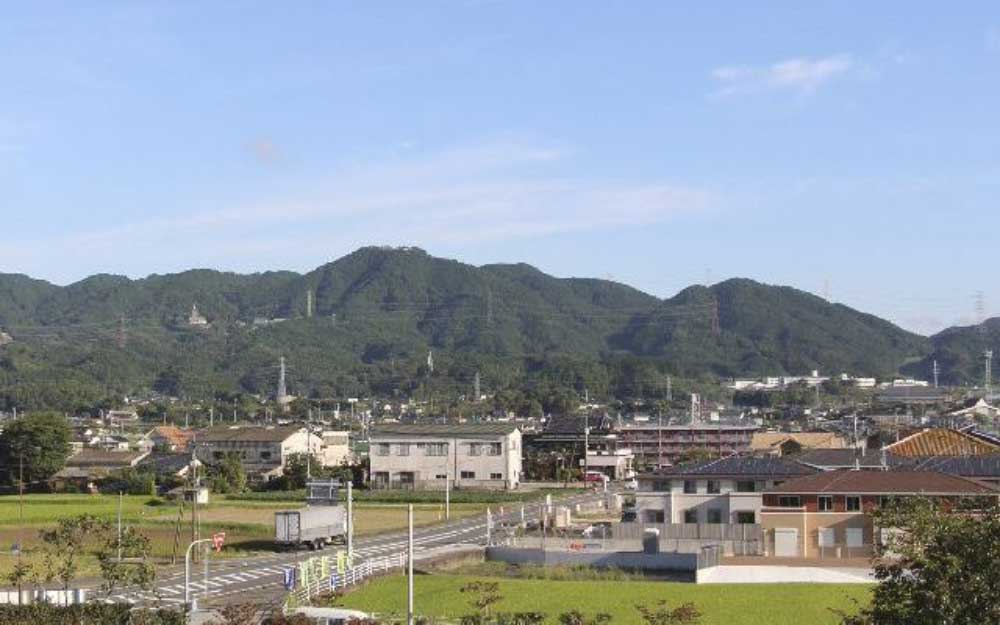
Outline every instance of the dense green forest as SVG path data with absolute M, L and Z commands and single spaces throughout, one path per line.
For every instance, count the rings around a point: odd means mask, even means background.
M 905 331 L 888 322 L 797 290 L 735 278 L 709 287 L 696 286 L 663 300 L 609 280 L 553 278 L 526 264 L 473 266 L 431 256 L 416 248 L 364 248 L 306 274 L 278 271 L 245 276 L 203 269 L 136 280 L 101 274 L 64 287 L 18 275 L 0 274 L 0 328 L 14 339 L 0 348 L 0 409 L 87 406 L 110 397 L 158 392 L 191 398 L 274 392 L 280 355 L 286 357 L 290 392 L 307 398 L 471 394 L 477 371 L 484 391 L 542 388 L 600 398 L 655 397 L 664 395 L 667 376 L 695 381 L 727 377 L 802 373 L 811 370 L 889 376 L 904 368 L 921 372 L 937 356 L 950 382 L 973 380 L 981 333 L 956 330 L 929 339 Z M 209 327 L 191 327 L 187 321 L 193 305 L 209 320 Z M 1000 338 L 1000 323 L 993 323 L 989 335 L 995 344 Z M 433 368 L 426 361 L 433 350 Z

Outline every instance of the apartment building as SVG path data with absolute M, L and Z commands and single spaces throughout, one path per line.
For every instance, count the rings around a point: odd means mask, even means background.
M 383 424 L 372 429 L 370 447 L 371 481 L 376 488 L 444 488 L 448 479 L 454 487 L 509 489 L 515 488 L 520 484 L 522 469 L 521 433 L 516 425 L 508 423 L 477 423 L 452 425 L 434 424 L 421 425 L 399 424 Z
M 813 474 L 818 470 L 787 459 L 770 457 L 732 457 L 659 470 L 638 476 L 639 488 L 636 494 L 636 508 L 638 520 L 647 523 L 693 524 L 699 523 L 718 524 L 759 524 L 763 492 L 790 479 Z
M 617 437 L 619 446 L 632 450 L 637 465 L 656 466 L 665 466 L 676 462 L 686 454 L 695 450 L 706 449 L 720 457 L 747 453 L 750 449 L 752 437 L 759 427 L 748 424 L 722 424 L 697 422 L 683 425 L 660 425 L 654 422 L 636 422 L 619 428 Z

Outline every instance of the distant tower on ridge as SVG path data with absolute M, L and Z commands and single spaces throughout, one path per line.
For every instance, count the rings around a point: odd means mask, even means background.
M 280 358 L 280 364 L 278 385 L 276 399 L 279 404 L 281 404 L 285 402 L 287 398 L 286 375 L 286 370 L 285 359 L 282 355 Z

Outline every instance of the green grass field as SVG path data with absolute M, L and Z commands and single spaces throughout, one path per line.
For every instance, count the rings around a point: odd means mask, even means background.
M 841 621 L 832 608 L 852 612 L 856 601 L 867 601 L 870 587 L 854 585 L 790 584 L 745 585 L 700 585 L 654 581 L 556 581 L 512 579 L 443 574 L 418 576 L 415 580 L 415 606 L 419 615 L 453 619 L 474 612 L 469 603 L 470 595 L 459 592 L 462 586 L 473 580 L 489 579 L 498 581 L 503 599 L 495 609 L 506 612 L 541 612 L 547 614 L 549 623 L 556 623 L 559 614 L 575 609 L 591 615 L 606 612 L 612 615 L 614 624 L 640 624 L 635 604 L 651 605 L 664 598 L 673 606 L 690 601 L 704 614 L 700 625 L 833 625 Z M 336 605 L 387 615 L 406 612 L 406 580 L 402 575 L 375 580 L 364 587 L 337 600 Z
M 24 496 L 23 518 L 17 496 L 0 496 L 0 579 L 16 562 L 9 549 L 13 543 L 20 542 L 25 548 L 25 557 L 31 562 L 41 560 L 39 530 L 52 526 L 61 518 L 89 514 L 114 522 L 117 516 L 118 496 L 106 495 L 47 494 Z M 247 501 L 219 498 L 200 510 L 203 536 L 222 530 L 227 533 L 227 545 L 220 557 L 242 557 L 253 552 L 273 550 L 273 515 L 275 510 L 298 507 L 301 503 L 290 501 Z M 123 522 L 136 527 L 151 540 L 153 557 L 161 561 L 169 560 L 174 551 L 178 512 L 178 505 L 147 496 L 124 496 L 122 508 Z M 407 520 L 406 505 L 362 502 L 355 506 L 355 535 L 359 537 L 405 529 Z M 415 505 L 415 521 L 417 525 L 429 525 L 443 520 L 444 509 L 442 504 L 422 503 Z M 453 504 L 452 519 L 484 513 L 486 505 L 481 504 Z M 179 542 L 182 555 L 190 536 L 190 509 L 186 508 Z M 84 557 L 81 575 L 95 574 L 97 568 L 95 558 Z

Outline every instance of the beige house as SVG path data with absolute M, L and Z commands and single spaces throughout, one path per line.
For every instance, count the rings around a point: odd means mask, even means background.
M 842 449 L 848 447 L 847 441 L 840 435 L 832 432 L 754 432 L 751 441 L 751 452 L 760 455 L 766 455 L 780 456 L 798 453 L 804 450 L 821 449 Z
M 520 483 L 522 468 L 521 432 L 516 425 L 507 423 L 478 423 L 453 425 L 423 425 L 383 424 L 372 430 L 370 449 L 371 479 L 374 486 L 384 488 L 444 488 L 448 479 L 455 487 L 507 489 L 516 488 Z
M 322 442 L 322 448 L 319 455 L 321 463 L 325 466 L 337 466 L 347 464 L 352 461 L 352 456 L 350 448 L 350 431 L 322 431 L 320 435 Z
M 764 494 L 761 521 L 764 528 L 768 554 L 777 557 L 809 558 L 818 557 L 869 557 L 880 540 L 870 514 L 872 510 L 891 499 L 913 497 L 930 498 L 950 506 L 963 499 L 996 500 L 999 491 L 982 483 L 956 476 L 929 471 L 871 471 L 839 470 L 819 473 L 788 481 L 773 487 Z
M 235 453 L 240 457 L 247 472 L 253 475 L 268 478 L 282 474 L 287 460 L 294 453 L 310 453 L 321 459 L 323 441 L 320 437 L 307 432 L 306 428 L 298 425 L 283 426 L 253 427 L 221 427 L 204 430 L 198 433 L 193 441 L 198 459 L 208 464 L 217 463 L 229 453 Z

